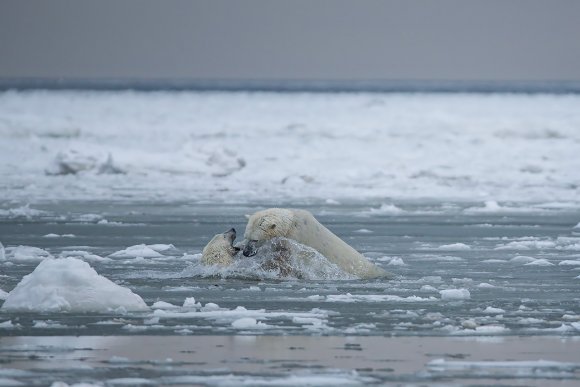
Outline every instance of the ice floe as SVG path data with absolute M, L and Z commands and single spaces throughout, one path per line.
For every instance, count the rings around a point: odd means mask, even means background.
M 109 257 L 118 258 L 157 258 L 163 256 L 160 251 L 166 251 L 166 245 L 162 245 L 161 249 L 158 245 L 150 245 L 140 244 L 138 245 L 131 246 L 123 250 L 118 251 L 113 253 L 109 255 Z
M 53 256 L 47 251 L 43 249 L 37 247 L 29 246 L 21 246 L 9 247 L 5 248 L 6 253 L 4 258 L 8 261 L 19 262 L 29 262 L 42 261 Z
M 62 175 L 75 174 L 87 171 L 94 171 L 100 174 L 119 174 L 125 172 L 114 163 L 112 156 L 110 153 L 105 156 L 84 151 L 80 151 L 75 149 L 70 149 L 58 152 L 50 164 L 45 170 L 46 175 Z
M 463 243 L 454 243 L 452 244 L 448 244 L 439 246 L 438 248 L 439 250 L 452 251 L 462 251 L 469 250 L 472 248 L 471 247 Z
M 439 291 L 442 300 L 466 300 L 471 298 L 471 294 L 470 294 L 469 290 L 468 290 L 464 288 L 459 288 L 461 289 L 449 289 L 441 290 Z
M 144 311 L 149 309 L 142 299 L 127 288 L 118 285 L 100 275 L 84 261 L 71 257 L 56 259 L 48 259 L 41 262 L 31 274 L 25 276 L 9 294 L 1 308 L 3 310 L 31 311 L 40 312 L 109 312 L 119 309 L 130 311 Z
M 26 205 L 5 210 L 0 208 L 0 217 L 15 218 L 25 218 L 29 219 L 35 217 L 42 216 L 48 214 L 46 211 L 39 210 L 37 209 L 31 208 L 29 204 Z

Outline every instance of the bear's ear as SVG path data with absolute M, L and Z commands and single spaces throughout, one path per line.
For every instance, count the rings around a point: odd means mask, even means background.
M 246 214 L 245 213 L 244 217 L 249 220 L 251 216 L 252 215 Z

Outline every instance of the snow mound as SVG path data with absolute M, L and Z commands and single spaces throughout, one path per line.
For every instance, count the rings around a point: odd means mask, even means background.
M 109 312 L 121 307 L 127 311 L 145 311 L 149 309 L 140 296 L 100 275 L 87 263 L 81 260 L 69 257 L 70 258 L 48 259 L 40 263 L 31 274 L 25 276 L 20 282 L 8 295 L 1 309 L 15 311 L 54 312 Z

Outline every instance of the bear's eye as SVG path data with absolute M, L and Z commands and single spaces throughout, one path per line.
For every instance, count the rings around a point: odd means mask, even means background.
M 269 227 L 269 229 L 275 229 L 276 228 L 276 224 L 271 224 Z

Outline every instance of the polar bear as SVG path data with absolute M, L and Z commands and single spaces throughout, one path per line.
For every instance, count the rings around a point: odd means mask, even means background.
M 236 234 L 233 228 L 226 232 L 215 235 L 208 243 L 203 250 L 200 262 L 205 266 L 215 266 L 218 270 L 227 269 L 232 270 L 227 272 L 218 272 L 227 276 L 246 275 L 256 275 L 260 278 L 290 278 L 310 280 L 350 280 L 358 278 L 344 271 L 313 248 L 301 244 L 296 241 L 281 237 L 276 237 L 264 242 L 259 248 L 255 257 L 248 258 L 239 253 L 240 248 L 233 245 Z
M 233 266 L 234 258 L 241 249 L 233 244 L 236 237 L 236 230 L 233 228 L 223 233 L 217 234 L 207 243 L 202 252 L 201 263 L 204 265 L 213 265 L 223 267 Z M 292 252 L 284 242 L 275 239 L 268 246 L 264 246 L 265 253 L 268 257 L 261 265 L 261 270 L 273 271 L 277 271 L 281 277 L 285 277 L 289 276 L 300 277 L 293 269 L 290 262 Z
M 272 208 L 257 212 L 250 216 L 244 235 L 246 242 L 243 252 L 243 256 L 251 256 L 255 255 L 259 246 L 272 238 L 281 237 L 287 238 L 313 248 L 344 271 L 362 279 L 366 279 L 391 276 L 388 272 L 376 266 L 317 221 L 311 213 L 305 210 L 275 208 Z
M 209 243 L 203 248 L 201 262 L 206 265 L 230 266 L 234 261 L 234 257 L 241 249 L 232 245 L 236 237 L 236 230 L 232 228 L 224 233 L 216 234 Z

